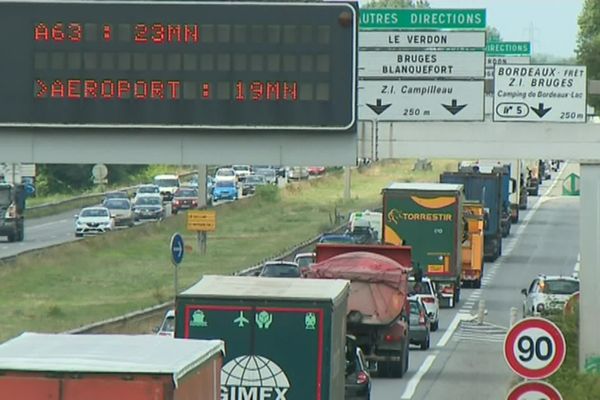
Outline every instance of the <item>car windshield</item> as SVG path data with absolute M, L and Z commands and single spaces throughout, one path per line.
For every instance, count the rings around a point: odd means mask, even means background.
M 0 205 L 8 206 L 11 202 L 11 192 L 10 188 L 6 188 L 6 187 L 0 190 Z
M 108 217 L 109 213 L 107 209 L 84 209 L 80 214 L 81 217 Z
M 312 263 L 314 262 L 312 257 L 301 257 L 296 260 L 299 266 L 300 267 L 302 268 L 307 267 Z
M 248 176 L 245 181 L 247 183 L 262 183 L 264 182 L 264 178 L 262 176 L 250 175 L 252 176 Z
M 179 185 L 179 183 L 177 179 L 155 179 L 154 182 L 154 184 L 160 187 L 178 187 Z
M 161 199 L 156 197 L 139 197 L 136 201 L 135 205 L 161 205 Z
M 431 290 L 429 285 L 425 282 L 408 281 L 408 289 L 409 293 L 413 294 L 426 295 L 432 295 Z
M 160 329 L 160 332 L 174 332 L 175 326 L 175 318 L 169 317 L 168 317 L 164 320 L 163 324 Z
M 198 191 L 194 189 L 180 189 L 175 193 L 175 197 L 198 197 Z
M 266 169 L 260 169 L 256 171 L 256 175 L 261 175 L 267 177 L 273 177 L 277 174 L 276 173 L 274 170 Z
M 217 177 L 218 176 L 235 176 L 235 172 L 231 169 L 221 169 L 216 172 Z
M 325 236 L 321 238 L 320 242 L 323 243 L 354 243 L 354 241 L 351 237 L 347 236 Z
M 299 269 L 295 266 L 291 265 L 279 264 L 273 265 L 266 265 L 263 269 L 261 276 L 276 277 L 300 277 L 300 273 Z
M 159 193 L 159 188 L 156 186 L 149 186 L 147 187 L 141 187 L 138 189 L 138 193 Z
M 217 183 L 216 181 L 216 186 L 219 187 L 234 187 L 234 185 L 233 181 L 218 181 Z
M 238 165 L 231 167 L 236 171 L 249 171 L 249 167 L 247 166 L 239 165 Z
M 546 294 L 569 295 L 579 290 L 579 282 L 571 280 L 543 280 L 542 292 Z
M 119 209 L 123 210 L 128 209 L 130 208 L 130 204 L 128 200 L 120 199 L 109 199 L 109 200 L 105 202 L 104 206 L 105 206 L 110 209 Z

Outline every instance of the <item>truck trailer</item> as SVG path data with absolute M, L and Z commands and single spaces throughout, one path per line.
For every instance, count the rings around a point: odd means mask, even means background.
M 221 400 L 259 399 L 305 400 L 335 400 L 344 398 L 345 370 L 345 321 L 349 282 L 344 280 L 324 280 L 235 276 L 214 276 L 206 275 L 193 286 L 176 297 L 176 312 L 175 339 L 220 339 L 224 341 L 227 350 L 221 375 Z
M 408 298 L 408 275 L 411 270 L 411 247 L 398 246 L 326 244 L 316 244 L 316 262 L 304 275 L 310 278 L 325 279 L 348 279 L 351 283 L 346 322 L 347 333 L 355 337 L 358 345 L 362 349 L 369 364 L 381 376 L 402 377 L 408 368 L 409 356 L 408 320 L 410 313 Z
M 462 267 L 463 209 L 463 189 L 461 184 L 433 183 L 394 183 L 383 190 L 384 244 L 412 246 L 413 264 L 417 277 L 426 276 L 436 283 L 439 291 L 441 307 L 454 307 L 460 300 L 461 273 Z
M 485 211 L 482 204 L 478 202 L 468 201 L 464 201 L 464 208 L 465 230 L 465 239 L 462 244 L 462 282 L 463 286 L 470 286 L 476 288 L 480 288 L 484 270 L 484 227 Z
M 214 400 L 220 396 L 220 386 L 219 375 L 223 359 L 224 345 L 221 340 L 199 341 L 178 341 L 154 335 L 80 335 L 25 333 L 0 345 L 0 399 L 12 400 L 103 400 L 107 399 L 140 400 Z

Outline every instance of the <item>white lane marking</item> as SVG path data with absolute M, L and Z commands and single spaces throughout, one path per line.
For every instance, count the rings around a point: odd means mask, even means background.
M 580 254 L 578 254 L 577 259 L 577 261 L 574 266 L 572 276 L 579 278 L 580 270 Z
M 408 384 L 401 397 L 402 400 L 408 400 L 412 398 L 421 379 L 425 375 L 432 365 L 435 359 L 439 353 L 435 352 L 434 354 L 427 356 L 425 360 L 417 372 L 410 380 Z
M 448 328 L 442 337 L 441 337 L 436 346 L 441 347 L 445 346 L 456 329 L 462 319 L 461 313 L 457 313 L 454 318 L 451 322 Z
M 29 230 L 38 229 L 57 224 L 60 224 L 65 223 L 69 221 L 69 219 L 61 219 L 63 220 L 54 221 L 36 225 L 33 225 L 29 227 L 26 228 Z

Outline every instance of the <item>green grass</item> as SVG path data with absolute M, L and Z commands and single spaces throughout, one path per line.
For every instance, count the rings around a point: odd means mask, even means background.
M 205 256 L 198 255 L 195 234 L 185 230 L 185 215 L 178 215 L 159 224 L 148 224 L 68 244 L 33 254 L 20 256 L 15 263 L 0 266 L 0 342 L 25 331 L 59 332 L 167 301 L 173 297 L 173 268 L 170 263 L 168 245 L 170 237 L 175 231 L 182 233 L 187 246 L 194 248 L 188 252 L 179 268 L 180 289 L 189 287 L 204 274 L 229 274 L 257 263 L 299 242 L 310 238 L 331 227 L 336 213 L 347 215 L 351 210 L 380 206 L 380 190 L 392 181 L 436 181 L 440 171 L 452 168 L 455 162 L 434 161 L 434 172 L 411 172 L 413 161 L 406 161 L 374 166 L 352 176 L 352 200 L 342 201 L 343 179 L 339 172 L 320 179 L 290 185 L 277 196 L 267 194 L 229 204 L 217 209 L 217 232 L 208 234 L 208 250 Z

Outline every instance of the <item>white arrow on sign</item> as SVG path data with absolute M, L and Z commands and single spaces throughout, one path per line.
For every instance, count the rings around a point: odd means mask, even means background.
M 435 77 L 450 78 L 484 78 L 485 72 L 485 52 L 480 51 L 392 51 L 363 50 L 359 51 L 359 78 L 431 78 Z
M 359 119 L 363 120 L 402 121 L 482 121 L 484 117 L 484 81 L 430 81 L 360 80 L 358 90 L 358 107 Z

